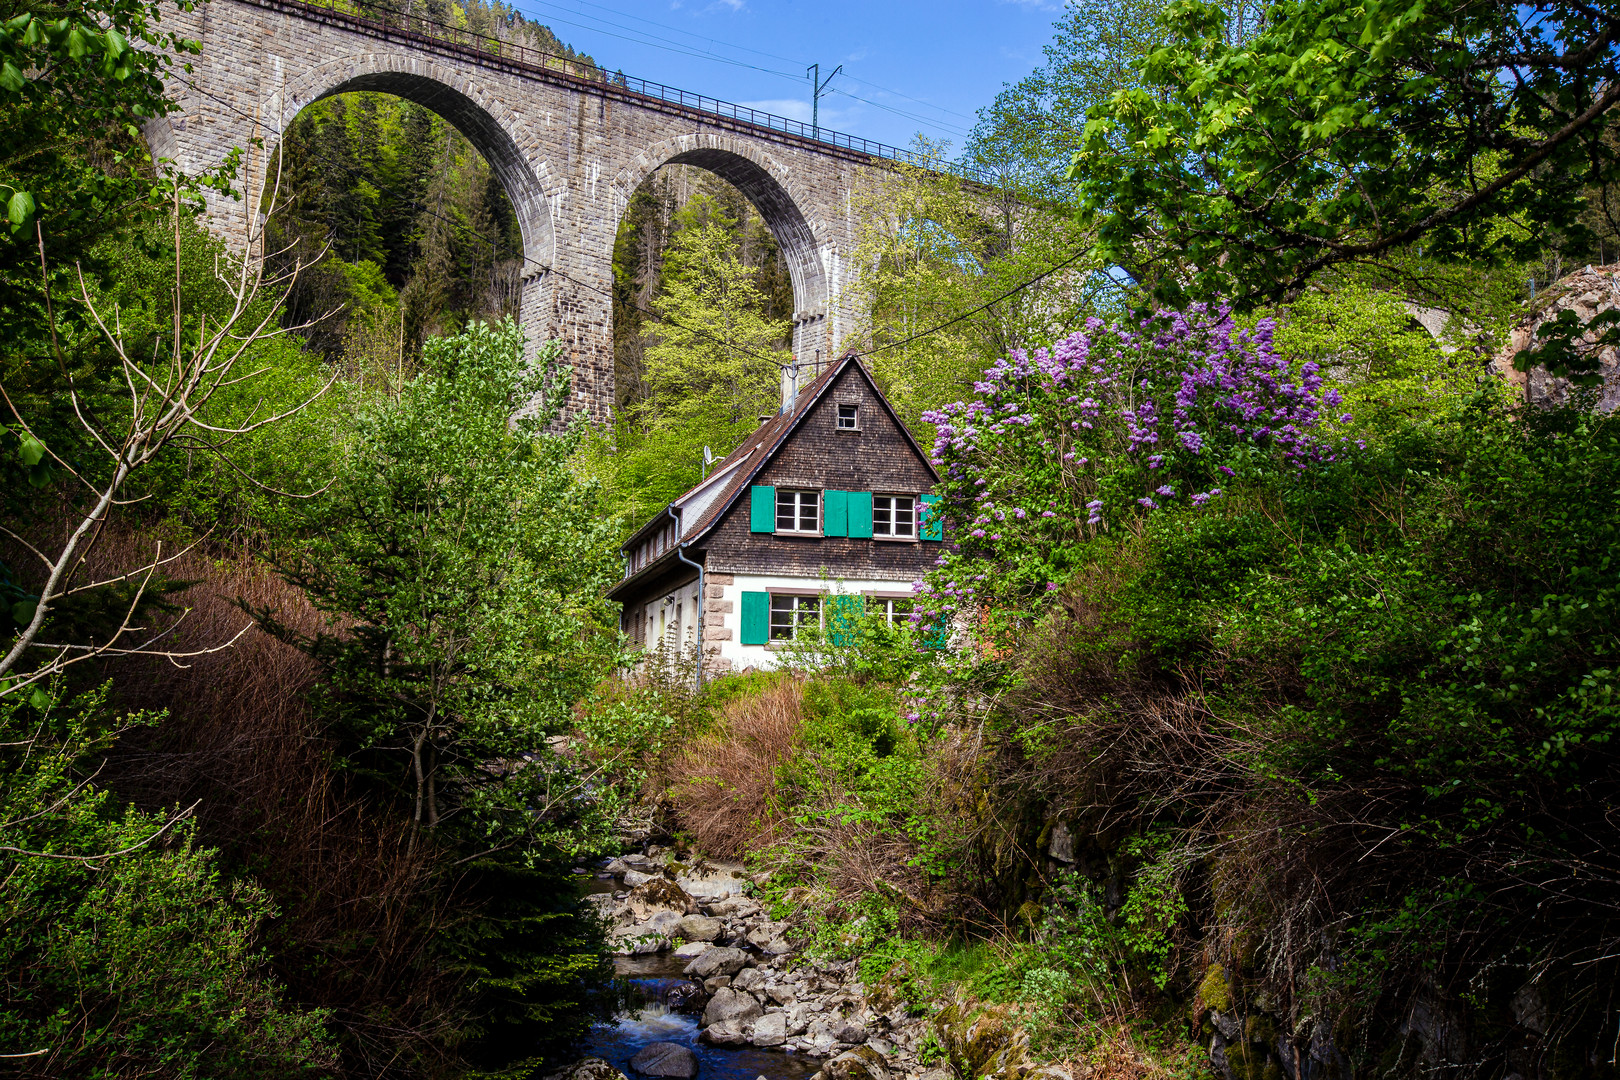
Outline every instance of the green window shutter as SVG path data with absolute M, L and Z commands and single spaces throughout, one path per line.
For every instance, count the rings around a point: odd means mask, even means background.
M 769 594 L 764 592 L 752 592 L 746 591 L 741 594 L 741 606 L 739 640 L 743 645 L 762 645 L 767 643 L 769 635 Z
M 756 486 L 751 487 L 750 533 L 775 533 L 775 513 L 776 489 L 772 486 Z
M 952 633 L 952 628 L 947 616 L 939 615 L 934 623 L 927 626 L 924 638 L 925 647 L 936 649 L 946 649 L 950 644 Z
M 849 493 L 841 491 L 827 490 L 823 494 L 823 511 L 824 515 L 823 536 L 848 537 L 848 503 Z
M 847 513 L 848 535 L 853 538 L 871 538 L 873 534 L 873 497 L 871 492 L 848 492 L 847 497 Z
M 833 646 L 847 647 L 855 644 L 858 638 L 859 621 L 864 614 L 864 597 L 851 595 L 840 594 L 827 597 L 826 610 L 826 626 L 828 639 Z
M 930 494 L 923 494 L 918 497 L 923 510 L 920 538 L 924 540 L 943 541 L 943 522 L 936 514 L 934 508 L 940 498 L 936 495 Z

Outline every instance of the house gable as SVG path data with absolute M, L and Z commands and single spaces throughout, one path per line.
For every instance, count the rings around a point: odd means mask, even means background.
M 916 496 L 929 491 L 937 478 L 930 464 L 883 399 L 857 360 L 842 365 L 794 423 L 777 448 L 748 480 L 748 485 L 816 491 L 847 491 Z M 870 578 L 911 582 L 933 564 L 938 547 L 929 542 L 751 532 L 751 499 L 739 491 L 702 542 L 710 570 L 732 573 L 768 573 L 811 577 Z M 856 430 L 838 428 L 839 406 L 854 406 L 857 420 Z

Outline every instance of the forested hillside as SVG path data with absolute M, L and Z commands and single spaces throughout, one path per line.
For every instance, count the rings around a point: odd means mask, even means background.
M 776 239 L 735 187 L 684 165 L 654 172 L 615 225 L 613 320 L 616 413 L 600 425 L 563 415 L 570 373 L 516 321 L 524 254 L 510 202 L 469 141 L 426 108 L 381 94 L 342 94 L 301 111 L 276 155 L 253 260 L 205 230 L 201 193 L 244 184 L 230 169 L 186 177 L 150 155 L 140 125 L 176 109 L 160 76 L 192 54 L 148 3 L 12 4 L 0 18 L 0 491 L 0 1072 L 27 1077 L 477 1077 L 764 1076 L 769 1080 L 1407 1080 L 1605 1080 L 1618 1072 L 1620 664 L 1614 555 L 1620 539 L 1620 10 L 1612 3 L 1430 5 L 1303 0 L 1253 6 L 1073 0 L 1057 18 L 1043 64 L 984 106 L 964 147 L 915 142 L 919 155 L 972 164 L 987 181 L 892 162 L 863 169 L 850 211 L 862 224 L 848 291 L 854 350 L 937 470 L 938 555 L 909 595 L 846 596 L 836 580 L 761 670 L 698 669 L 695 650 L 638 649 L 605 594 L 625 574 L 618 545 L 778 410 L 796 300 Z M 514 9 L 436 1 L 358 11 L 474 29 L 596 66 Z

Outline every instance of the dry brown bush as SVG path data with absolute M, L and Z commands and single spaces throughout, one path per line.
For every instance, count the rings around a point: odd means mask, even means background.
M 311 657 L 255 628 L 238 603 L 269 609 L 294 630 L 310 634 L 326 625 L 304 596 L 244 551 L 198 550 L 163 568 L 168 577 L 197 583 L 171 598 L 183 611 L 162 617 L 173 626 L 164 646 L 173 651 L 201 650 L 235 639 L 229 648 L 177 662 L 155 657 L 128 657 L 107 664 L 120 707 L 168 711 L 161 725 L 133 730 L 119 742 L 105 775 L 123 796 L 150 809 L 200 802 L 197 812 L 204 842 L 221 847 L 228 864 L 253 875 L 275 895 L 281 915 L 268 927 L 266 943 L 278 974 L 297 1003 L 331 1010 L 333 1025 L 345 1034 L 345 1074 L 374 1077 L 452 1073 L 455 1063 L 447 1048 L 462 1020 L 452 1010 L 458 982 L 426 961 L 425 948 L 440 925 L 455 915 L 453 894 L 430 888 L 440 876 L 433 851 L 420 843 L 412 851 L 406 825 L 368 807 L 344 786 L 306 701 L 320 671 Z M 135 557 L 152 551 L 152 540 L 129 529 L 109 529 L 95 549 L 89 571 L 138 564 Z
M 700 850 L 715 857 L 737 859 L 775 844 L 781 837 L 783 807 L 779 785 L 779 768 L 796 748 L 803 715 L 803 693 L 800 681 L 787 678 L 756 695 L 725 704 L 713 729 L 691 741 L 672 769 L 670 794 L 678 827 L 690 834 Z

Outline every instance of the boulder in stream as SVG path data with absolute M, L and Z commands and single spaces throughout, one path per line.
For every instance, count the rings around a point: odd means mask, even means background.
M 748 959 L 748 954 L 741 949 L 726 947 L 720 947 L 707 950 L 691 962 L 684 970 L 685 974 L 703 979 L 718 975 L 735 975 L 743 968 Z
M 758 902 L 746 897 L 734 897 L 709 905 L 709 910 L 712 915 L 742 918 L 748 918 L 758 914 L 762 909 Z
M 858 1044 L 866 1042 L 869 1034 L 864 1026 L 854 1019 L 846 1019 L 832 1026 L 831 1033 L 836 1041 L 845 1043 Z
M 772 1047 L 781 1045 L 786 1040 L 788 1027 L 785 1015 L 781 1013 L 772 1013 L 764 1016 L 755 1022 L 749 1041 L 756 1047 Z
M 681 918 L 676 912 L 668 911 L 654 911 L 642 926 L 647 929 L 665 936 L 673 936 L 680 924 Z
M 705 1027 L 728 1021 L 734 1021 L 740 1024 L 755 1020 L 763 1015 L 763 1010 L 757 999 L 746 993 L 727 987 L 716 992 L 709 1002 L 703 1014 L 703 1023 Z
M 669 941 L 668 937 L 645 926 L 619 927 L 608 935 L 609 952 L 619 955 L 644 955 L 660 951 L 668 947 Z
M 697 1056 L 688 1048 L 672 1042 L 654 1042 L 640 1049 L 630 1061 L 630 1068 L 641 1075 L 689 1080 L 698 1073 Z
M 737 1046 L 746 1045 L 747 1039 L 745 1025 L 738 1021 L 723 1021 L 704 1028 L 700 1033 L 700 1040 L 717 1046 Z
M 718 938 L 725 928 L 719 919 L 701 915 L 688 915 L 681 920 L 679 930 L 681 936 L 692 942 L 712 942 Z
M 670 911 L 684 916 L 693 906 L 693 900 L 673 882 L 660 877 L 650 879 L 632 889 L 626 899 L 637 921 L 645 921 L 658 911 Z

